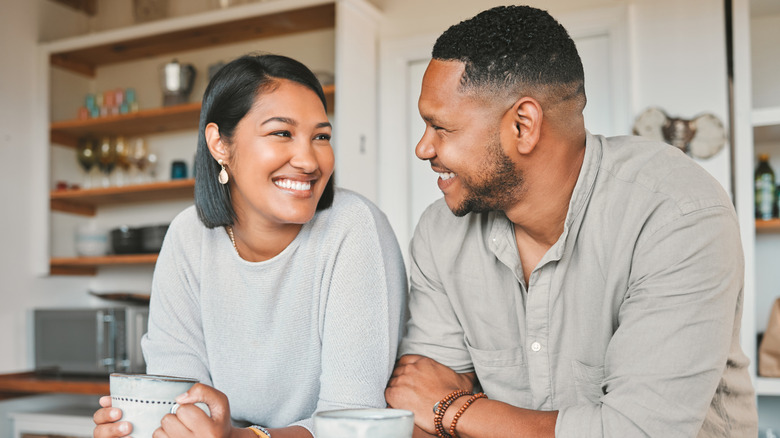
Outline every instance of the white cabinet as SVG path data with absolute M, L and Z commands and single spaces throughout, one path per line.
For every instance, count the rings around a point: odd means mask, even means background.
M 91 219 L 107 230 L 122 224 L 139 226 L 168 221 L 192 200 L 192 182 L 167 181 L 171 160 L 185 160 L 191 167 L 196 147 L 199 102 L 206 85 L 208 66 L 219 61 L 226 62 L 245 53 L 266 52 L 281 54 L 298 59 L 315 71 L 325 71 L 335 74 L 335 86 L 326 87 L 334 130 L 337 184 L 376 200 L 376 46 L 379 12 L 364 0 L 269 0 L 141 24 L 40 44 L 38 77 L 39 91 L 35 111 L 36 141 L 30 146 L 35 189 L 39 196 L 32 200 L 36 228 L 50 238 L 41 240 L 50 244 L 35 249 L 34 267 L 39 274 L 94 274 L 103 265 L 152 265 L 157 256 L 87 259 L 74 257 L 73 230 L 78 223 Z M 74 151 L 77 138 L 84 135 L 145 136 L 159 157 L 157 181 L 144 187 L 53 192 L 54 181 L 62 179 L 79 182 L 79 174 Z M 138 113 L 97 119 L 77 120 L 77 111 L 87 92 L 99 92 L 120 87 L 135 88 L 140 108 Z M 195 65 L 197 72 L 190 103 L 175 107 L 164 107 L 158 79 L 158 67 L 174 58 L 181 62 Z
M 751 359 L 756 390 L 759 397 L 759 423 L 765 427 L 780 427 L 780 378 L 757 377 L 756 361 L 757 357 L 756 334 L 765 331 L 772 302 L 780 295 L 780 272 L 777 268 L 780 257 L 780 220 L 754 221 L 754 201 L 753 176 L 759 153 L 768 153 L 776 175 L 780 175 L 780 62 L 780 2 L 761 0 L 735 0 L 733 11 L 734 35 L 734 99 L 735 121 L 734 125 L 735 153 L 736 206 L 739 217 L 746 262 L 746 280 L 742 332 L 742 346 Z

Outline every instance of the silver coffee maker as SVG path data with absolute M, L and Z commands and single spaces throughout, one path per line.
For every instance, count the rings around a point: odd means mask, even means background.
M 195 68 L 190 64 L 181 64 L 175 59 L 170 62 L 163 65 L 160 69 L 160 82 L 163 92 L 163 106 L 168 106 L 186 103 L 189 101 L 189 96 L 192 88 L 196 73 Z

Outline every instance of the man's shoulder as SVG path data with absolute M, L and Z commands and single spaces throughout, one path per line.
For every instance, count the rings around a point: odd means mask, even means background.
M 721 184 L 708 172 L 694 160 L 675 147 L 664 143 L 635 136 L 609 137 L 604 142 L 604 155 L 601 165 L 602 170 L 610 177 L 621 184 L 631 184 L 638 190 L 653 196 L 659 201 L 670 201 L 684 214 L 698 209 L 716 206 L 731 207 L 731 202 Z

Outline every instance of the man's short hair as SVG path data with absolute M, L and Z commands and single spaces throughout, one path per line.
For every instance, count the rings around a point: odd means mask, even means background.
M 459 61 L 465 63 L 465 71 L 461 80 L 462 89 L 493 90 L 497 92 L 521 92 L 525 90 L 542 88 L 557 93 L 559 98 L 566 99 L 575 94 L 584 96 L 584 76 L 582 64 L 574 42 L 564 27 L 545 11 L 527 6 L 502 6 L 487 10 L 446 30 L 435 43 L 432 54 L 433 59 L 448 61 Z

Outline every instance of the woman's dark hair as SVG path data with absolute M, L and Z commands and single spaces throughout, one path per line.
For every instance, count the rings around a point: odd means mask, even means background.
M 526 87 L 546 87 L 561 98 L 578 96 L 585 103 L 583 66 L 575 44 L 564 27 L 545 11 L 527 6 L 500 6 L 482 12 L 472 18 L 452 26 L 437 39 L 432 52 L 433 59 L 461 61 L 466 65 L 461 82 L 461 88 L 468 88 L 518 91 Z
M 196 172 L 195 191 L 195 203 L 199 218 L 209 228 L 233 225 L 236 219 L 236 214 L 231 202 L 228 184 L 223 185 L 218 182 L 218 177 L 221 167 L 211 155 L 205 137 L 205 128 L 210 122 L 218 125 L 220 137 L 228 143 L 231 142 L 237 125 L 251 109 L 257 96 L 265 91 L 273 88 L 277 80 L 284 79 L 298 83 L 316 92 L 327 112 L 327 103 L 320 83 L 312 72 L 300 62 L 284 56 L 276 55 L 246 55 L 232 61 L 219 69 L 209 83 L 204 94 L 200 115 L 198 141 L 194 167 Z M 317 205 L 317 211 L 330 207 L 333 201 L 334 193 L 333 175 L 331 176 Z

